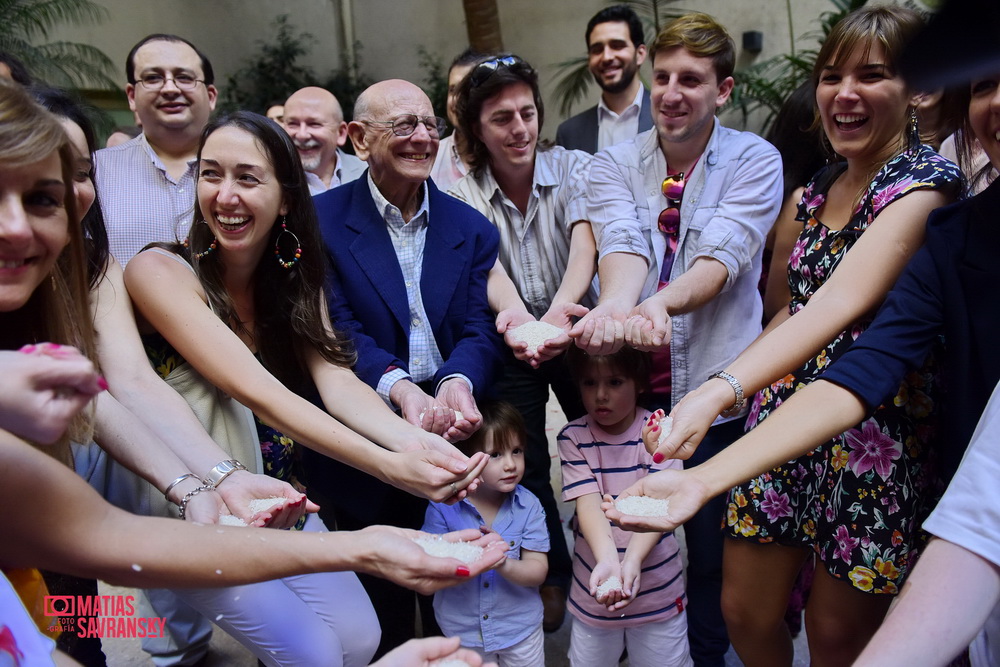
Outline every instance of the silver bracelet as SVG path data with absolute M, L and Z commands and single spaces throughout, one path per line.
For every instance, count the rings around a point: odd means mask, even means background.
M 216 488 L 231 474 L 239 470 L 248 470 L 245 466 L 237 460 L 233 459 L 228 459 L 220 462 L 213 467 L 204 478 L 205 484 L 212 488 Z
M 187 506 L 190 500 L 195 496 L 204 491 L 215 491 L 214 487 L 207 485 L 202 485 L 190 491 L 184 496 L 179 504 L 179 515 L 181 520 L 185 519 Z
M 204 481 L 195 474 L 190 472 L 182 475 L 173 480 L 166 488 L 163 493 L 166 499 L 171 502 L 168 496 L 171 490 L 173 490 L 177 485 L 186 480 L 192 478 L 196 479 L 204 485 Z
M 711 378 L 719 378 L 728 382 L 735 392 L 736 399 L 733 405 L 720 414 L 725 417 L 730 417 L 739 413 L 746 403 L 743 389 L 741 383 L 732 375 L 724 371 L 720 371 L 709 377 Z

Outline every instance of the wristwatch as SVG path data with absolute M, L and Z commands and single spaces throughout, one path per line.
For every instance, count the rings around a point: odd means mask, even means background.
M 239 470 L 246 470 L 247 468 L 237 460 L 233 459 L 224 460 L 215 465 L 207 474 L 204 478 L 206 485 L 214 489 L 231 474 Z
M 743 389 L 741 383 L 732 375 L 724 371 L 720 371 L 710 376 L 710 379 L 714 378 L 718 378 L 728 382 L 734 391 L 736 399 L 733 405 L 720 414 L 724 417 L 730 417 L 738 415 L 746 403 Z

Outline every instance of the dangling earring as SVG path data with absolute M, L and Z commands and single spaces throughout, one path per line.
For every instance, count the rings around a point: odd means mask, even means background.
M 922 142 L 921 141 L 916 111 L 916 107 L 910 107 L 909 115 L 908 136 L 908 147 L 911 152 L 918 149 Z
M 196 252 L 192 251 L 192 256 L 197 259 L 200 260 L 204 258 L 217 249 L 217 239 L 213 234 L 212 240 L 208 248 L 202 252 Z M 183 241 L 183 246 L 190 249 L 189 237 Z M 201 224 L 205 224 L 207 227 L 207 222 L 204 220 L 200 220 Z
M 301 245 L 297 236 L 292 231 L 287 229 L 285 218 L 283 215 L 281 224 L 282 230 L 276 239 L 275 244 L 274 254 L 280 266 L 285 269 L 290 269 L 300 260 L 302 253 Z M 289 261 L 285 261 L 282 256 L 280 250 L 280 238 L 287 233 L 294 239 L 295 249 L 294 258 Z

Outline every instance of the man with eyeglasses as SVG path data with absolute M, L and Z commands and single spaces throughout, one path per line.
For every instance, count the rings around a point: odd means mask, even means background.
M 651 89 L 654 129 L 595 155 L 587 194 L 588 214 L 599 242 L 600 303 L 570 331 L 580 347 L 593 354 L 607 354 L 626 344 L 653 352 L 653 406 L 669 412 L 685 395 L 732 362 L 760 333 L 762 306 L 757 289 L 764 241 L 779 212 L 782 194 L 782 164 L 777 149 L 755 135 L 722 127 L 714 115 L 732 93 L 735 46 L 725 29 L 707 14 L 693 13 L 671 21 L 660 33 L 652 46 L 653 76 Z M 720 528 L 725 499 L 720 495 L 684 525 L 689 558 L 687 572 L 689 639 L 695 666 L 722 665 L 729 642 L 720 605 L 723 537 Z M 685 468 L 704 461 L 742 435 L 746 409 L 736 382 L 734 408 L 718 418 Z
M 400 79 L 376 83 L 359 96 L 348 131 L 358 157 L 368 163 L 368 171 L 358 180 L 315 196 L 314 200 L 327 252 L 331 256 L 330 311 L 333 324 L 350 338 L 358 354 L 354 371 L 407 420 L 454 442 L 470 436 L 481 424 L 475 396 L 490 389 L 501 359 L 502 342 L 496 332 L 487 299 L 487 277 L 498 256 L 498 234 L 495 228 L 475 209 L 439 191 L 429 176 L 445 125 L 419 87 Z M 322 519 L 336 522 L 338 529 L 353 530 L 377 523 L 419 529 L 427 503 L 323 456 L 304 453 L 310 494 L 320 505 Z M 414 593 L 385 581 L 361 576 L 383 627 L 378 656 L 414 636 Z M 436 629 L 429 597 L 423 596 L 421 607 L 425 630 Z M 463 456 L 442 441 L 440 445 L 454 455 Z
M 642 24 L 634 10 L 627 5 L 617 5 L 601 9 L 588 23 L 585 36 L 588 50 L 588 68 L 602 92 L 598 104 L 564 121 L 557 129 L 556 143 L 567 148 L 583 150 L 591 154 L 620 142 L 629 140 L 652 127 L 650 95 L 638 77 L 639 70 L 647 56 Z
M 130 108 L 136 114 L 143 131 L 138 137 L 118 146 L 97 151 L 95 158 L 96 183 L 108 231 L 111 253 L 123 266 L 149 242 L 186 239 L 195 201 L 196 157 L 199 138 L 217 101 L 213 69 L 207 57 L 188 41 L 175 35 L 153 34 L 142 39 L 131 49 L 126 60 L 126 93 Z

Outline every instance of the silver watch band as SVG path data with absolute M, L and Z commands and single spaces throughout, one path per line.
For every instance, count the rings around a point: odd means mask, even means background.
M 719 371 L 711 376 L 711 378 L 719 378 L 728 382 L 733 389 L 736 397 L 734 404 L 722 412 L 722 416 L 728 417 L 738 414 L 742 409 L 746 402 L 744 392 L 741 384 L 734 376 L 724 371 Z
M 245 466 L 237 460 L 233 459 L 221 461 L 212 468 L 204 478 L 205 484 L 213 489 L 218 487 L 229 475 L 239 470 L 246 470 Z

